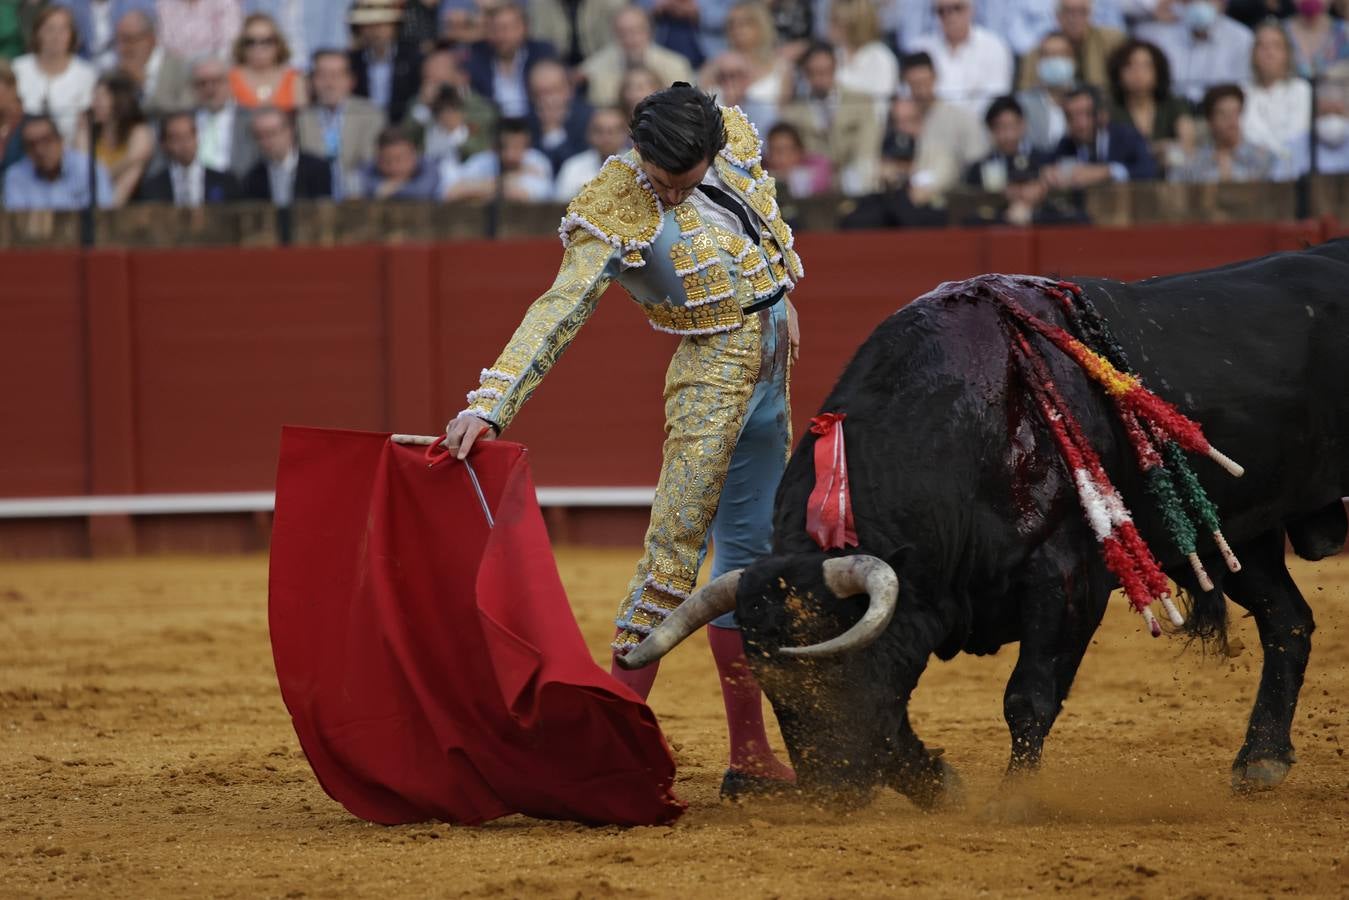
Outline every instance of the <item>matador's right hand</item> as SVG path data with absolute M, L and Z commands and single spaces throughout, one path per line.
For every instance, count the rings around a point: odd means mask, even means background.
M 444 444 L 450 453 L 455 454 L 456 458 L 462 460 L 466 458 L 475 442 L 479 440 L 492 440 L 496 438 L 495 426 L 471 412 L 463 412 L 447 424 Z

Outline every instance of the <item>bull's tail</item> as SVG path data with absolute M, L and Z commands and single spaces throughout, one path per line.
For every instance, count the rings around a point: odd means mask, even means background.
M 1185 622 L 1182 631 L 1191 641 L 1198 641 L 1206 654 L 1213 653 L 1221 660 L 1231 655 L 1228 640 L 1228 615 L 1226 599 L 1219 584 L 1213 591 L 1197 591 L 1177 586 L 1178 598 L 1183 605 Z

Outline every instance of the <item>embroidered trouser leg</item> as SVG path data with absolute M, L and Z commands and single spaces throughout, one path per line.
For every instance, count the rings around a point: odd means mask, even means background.
M 790 437 L 787 407 L 786 305 L 781 303 L 769 310 L 749 317 L 741 328 L 724 334 L 684 337 L 672 360 L 666 380 L 666 442 L 643 555 L 619 612 L 616 650 L 636 643 L 691 593 L 714 520 L 718 535 L 716 568 L 722 572 L 766 553 L 769 547 L 773 496 L 784 466 Z

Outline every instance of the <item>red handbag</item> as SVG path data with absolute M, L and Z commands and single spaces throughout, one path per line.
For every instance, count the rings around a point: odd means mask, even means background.
M 642 825 L 670 822 L 685 808 L 672 793 L 675 764 L 650 708 L 593 662 L 570 609 L 553 560 L 523 446 L 499 441 L 480 443 L 467 463 L 391 442 L 386 434 L 290 427 L 283 429 L 270 566 L 268 615 L 279 686 L 302 747 L 324 790 L 358 817 L 387 825 L 433 819 L 472 825 L 513 813 L 594 824 Z

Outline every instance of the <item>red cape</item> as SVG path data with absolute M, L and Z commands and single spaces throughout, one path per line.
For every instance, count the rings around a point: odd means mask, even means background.
M 383 434 L 286 427 L 282 436 L 270 573 L 270 631 L 279 684 L 302 747 L 325 791 L 360 818 L 390 824 L 437 819 L 471 825 L 512 813 L 598 824 L 655 824 L 674 820 L 685 807 L 671 792 L 675 767 L 651 709 L 594 663 L 571 613 L 554 562 L 523 447 L 499 441 L 481 444 L 470 459 L 496 523 L 490 529 L 464 464 L 450 460 L 429 467 L 420 448 L 395 445 Z

